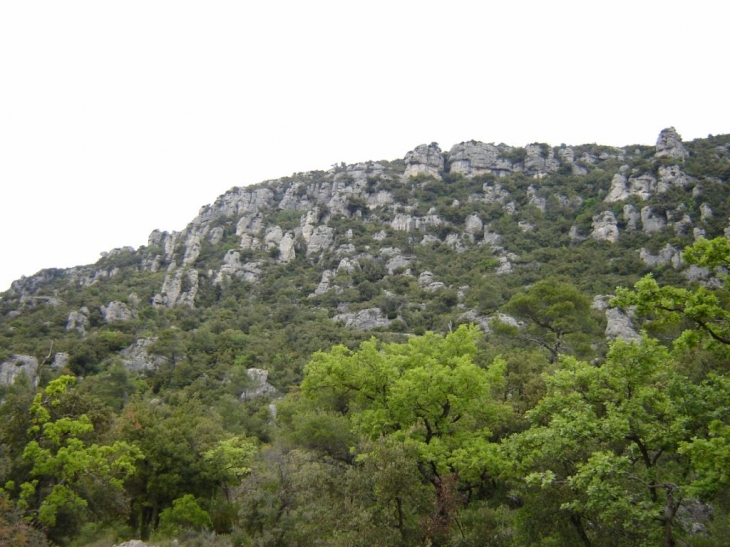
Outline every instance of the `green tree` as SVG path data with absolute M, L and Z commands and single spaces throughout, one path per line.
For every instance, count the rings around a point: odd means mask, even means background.
M 517 465 L 517 476 L 526 476 L 526 485 L 539 491 L 533 506 L 542 511 L 547 503 L 562 518 L 555 522 L 544 522 L 539 534 L 559 533 L 569 545 L 571 536 L 576 544 L 626 546 L 660 545 L 670 547 L 684 532 L 676 517 L 689 492 L 688 461 L 681 456 L 680 448 L 701 420 L 702 399 L 684 376 L 676 372 L 668 351 L 654 340 L 644 339 L 639 343 L 614 342 L 605 363 L 600 367 L 569 357 L 561 359 L 554 374 L 546 376 L 547 394 L 528 415 L 533 424 L 531 428 L 510 438 L 504 447 Z
M 480 333 L 476 327 L 463 325 L 445 337 L 430 333 L 420 337 L 413 337 L 405 344 L 385 344 L 380 346 L 373 340 L 363 343 L 356 352 L 338 345 L 330 351 L 315 354 L 306 368 L 301 390 L 305 401 L 322 410 L 338 412 L 347 417 L 352 431 L 361 437 L 374 441 L 380 438 L 408 447 L 416 457 L 413 464 L 432 488 L 435 509 L 429 517 L 432 526 L 427 527 L 434 536 L 446 533 L 459 505 L 455 502 L 457 487 L 469 489 L 481 486 L 496 468 L 497 453 L 490 441 L 492 429 L 509 415 L 509 407 L 496 401 L 492 393 L 504 385 L 505 362 L 498 358 L 485 370 L 474 363 Z M 398 496 L 393 496 L 390 501 L 398 511 Z M 363 449 L 362 458 L 367 458 L 367 449 Z
M 578 345 L 584 343 L 580 335 L 589 333 L 596 328 L 596 324 L 592 317 L 589 299 L 574 285 L 556 280 L 544 280 L 533 285 L 524 292 L 516 294 L 504 307 L 504 311 L 527 323 L 524 330 L 508 329 L 512 334 L 546 349 L 550 363 L 555 363 L 560 355 L 567 352 L 575 353 Z
M 144 457 L 140 450 L 121 440 L 107 445 L 87 442 L 86 437 L 95 430 L 92 421 L 87 415 L 54 417 L 52 413 L 53 407 L 59 406 L 66 392 L 75 381 L 73 376 L 61 376 L 37 394 L 30 408 L 31 426 L 28 433 L 34 438 L 25 447 L 23 457 L 31 463 L 30 475 L 31 479 L 20 486 L 20 505 L 36 517 L 41 524 L 48 528 L 50 537 L 57 540 L 74 531 L 75 527 L 88 520 L 113 519 L 125 514 L 126 504 L 123 487 L 125 479 L 134 473 L 136 462 Z

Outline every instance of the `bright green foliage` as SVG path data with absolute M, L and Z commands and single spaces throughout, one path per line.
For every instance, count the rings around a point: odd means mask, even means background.
M 67 525 L 69 520 L 92 519 L 108 513 L 116 514 L 120 507 L 115 507 L 114 498 L 123 498 L 123 483 L 135 470 L 135 462 L 143 457 L 139 449 L 119 440 L 110 445 L 91 444 L 84 438 L 95 430 L 92 422 L 85 414 L 51 419 L 52 408 L 61 404 L 61 399 L 75 380 L 72 376 L 62 376 L 48 385 L 45 390 L 37 394 L 31 407 L 32 425 L 29 432 L 35 438 L 27 444 L 23 455 L 32 465 L 30 473 L 33 480 L 21 484 L 21 503 L 24 508 L 37 511 L 38 521 L 49 528 L 54 528 L 61 517 Z
M 379 348 L 374 340 L 363 343 L 355 353 L 339 345 L 327 353 L 317 353 L 305 370 L 305 378 L 302 384 L 302 394 L 321 408 L 340 411 L 349 415 L 355 432 L 373 440 L 385 435 L 414 446 L 422 462 L 430 465 L 435 476 L 453 471 L 454 450 L 477 446 L 472 441 L 490 436 L 489 427 L 507 413 L 507 407 L 494 401 L 490 391 L 502 385 L 505 363 L 497 358 L 486 371 L 473 363 L 479 331 L 474 327 L 461 326 L 454 332 L 444 337 L 430 333 L 424 336 L 410 338 L 407 344 L 387 344 Z
M 681 441 L 689 437 L 695 393 L 685 378 L 675 372 L 668 351 L 653 340 L 646 339 L 634 345 L 619 340 L 613 344 L 604 364 L 599 367 L 568 357 L 561 360 L 554 375 L 546 376 L 547 394 L 529 415 L 533 425 L 529 430 L 511 437 L 506 448 L 518 463 L 517 475 L 526 475 L 527 484 L 542 491 L 539 499 L 556 505 L 555 509 L 570 526 L 571 533 L 590 541 L 594 545 L 657 545 L 661 538 L 677 536 L 675 516 L 686 494 L 688 464 L 678 453 Z M 546 528 L 558 529 L 559 523 L 554 526 L 545 523 Z
M 213 467 L 213 475 L 218 477 L 227 495 L 229 486 L 240 483 L 241 479 L 251 472 L 250 461 L 258 452 L 256 445 L 252 440 L 241 437 L 232 437 L 218 442 L 215 447 L 203 453 L 203 459 Z
M 187 530 L 200 530 L 212 528 L 212 522 L 209 514 L 201 508 L 194 496 L 187 494 L 182 497 L 173 501 L 172 507 L 170 507 L 161 512 L 160 517 L 159 533 L 163 536 L 173 536 Z
M 724 284 L 724 290 L 707 288 L 702 286 L 691 289 L 673 286 L 660 286 L 650 274 L 638 282 L 633 289 L 618 289 L 617 296 L 611 304 L 623 307 L 636 306 L 636 314 L 652 318 L 652 328 L 674 325 L 681 329 L 686 328 L 674 343 L 678 349 L 701 347 L 727 358 L 730 353 L 730 277 L 720 274 Z M 727 239 L 722 237 L 710 241 L 702 239 L 687 249 L 684 255 L 685 260 L 689 263 L 711 268 L 730 264 L 730 244 Z

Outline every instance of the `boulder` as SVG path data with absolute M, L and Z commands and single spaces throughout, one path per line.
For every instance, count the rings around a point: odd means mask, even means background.
M 9 386 L 13 385 L 19 376 L 24 375 L 33 386 L 38 386 L 38 370 L 39 366 L 36 357 L 25 355 L 10 355 L 6 360 L 0 363 L 0 386 Z
M 360 312 L 339 314 L 333 317 L 334 322 L 344 323 L 346 327 L 350 327 L 355 329 L 364 331 L 376 328 L 385 328 L 389 326 L 391 321 L 385 317 L 379 308 L 371 308 L 358 311 Z
M 689 155 L 689 153 L 683 144 L 680 136 L 677 132 L 674 127 L 670 127 L 661 131 L 657 140 L 655 157 L 667 157 L 684 161 Z
M 615 215 L 610 211 L 605 211 L 593 216 L 592 220 L 592 226 L 593 230 L 590 235 L 593 239 L 607 241 L 614 243 L 619 240 L 619 232 Z
M 105 306 L 101 306 L 100 309 L 102 316 L 107 324 L 114 322 L 126 322 L 136 318 L 137 312 L 129 308 L 124 302 L 112 301 Z
M 439 178 L 444 169 L 444 160 L 440 147 L 434 142 L 429 145 L 422 144 L 406 154 L 404 160 L 406 164 L 406 169 L 403 175 L 403 179 L 418 175 L 425 175 Z
M 641 213 L 642 229 L 645 234 L 652 234 L 662 232 L 666 226 L 666 220 L 664 216 L 661 216 L 653 211 L 651 207 L 648 206 L 641 209 Z
M 244 389 L 240 396 L 241 400 L 248 401 L 265 396 L 270 396 L 274 395 L 278 392 L 275 387 L 268 383 L 268 371 L 257 368 L 249 368 L 246 372 L 251 384 L 250 386 Z
M 134 372 L 138 372 L 156 370 L 168 360 L 165 357 L 148 353 L 149 347 L 156 342 L 157 338 L 151 338 L 147 339 L 139 339 L 133 344 L 122 350 L 120 354 L 122 365 L 128 370 Z

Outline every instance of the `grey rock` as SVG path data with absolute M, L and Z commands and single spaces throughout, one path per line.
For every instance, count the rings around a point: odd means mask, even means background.
M 641 213 L 642 229 L 645 234 L 652 234 L 662 232 L 666 226 L 666 222 L 665 218 L 657 214 L 655 214 L 651 207 L 648 206 L 641 209 Z
M 406 165 L 406 169 L 403 175 L 404 180 L 412 176 L 421 175 L 433 176 L 439 179 L 444 169 L 444 160 L 441 149 L 434 143 L 427 145 L 423 144 L 418 146 L 413 150 L 407 153 L 404 159 Z
M 250 236 L 255 236 L 259 235 L 263 227 L 263 217 L 259 214 L 248 214 L 241 217 L 237 223 L 236 228 L 236 236 L 242 236 L 247 233 Z
M 201 234 L 195 234 L 190 235 L 185 244 L 185 251 L 183 261 L 183 266 L 192 265 L 197 259 L 200 254 L 201 248 Z
M 426 215 L 423 217 L 414 217 L 408 214 L 398 213 L 390 223 L 391 228 L 397 231 L 402 231 L 409 232 L 417 230 L 425 230 L 431 227 L 443 225 L 442 219 L 437 215 L 433 214 Z
M 149 348 L 157 341 L 157 337 L 147 339 L 138 339 L 137 341 L 121 351 L 120 356 L 122 364 L 127 370 L 134 372 L 150 371 L 156 370 L 168 360 L 164 357 L 159 355 L 149 354 Z
M 627 179 L 622 173 L 617 173 L 612 177 L 611 186 L 608 194 L 604 200 L 606 202 L 613 202 L 622 201 L 628 199 L 630 195 L 627 185 Z
M 448 160 L 451 172 L 460 173 L 469 177 L 481 174 L 491 173 L 501 176 L 514 172 L 517 168 L 510 161 L 503 157 L 504 153 L 512 148 L 504 145 L 496 145 L 473 141 L 459 143 L 453 146 L 448 155 Z
M 535 226 L 531 223 L 527 221 L 523 220 L 522 220 L 518 222 L 518 228 L 523 232 L 528 233 L 526 232 L 531 232 L 535 230 Z
M 659 166 L 658 171 L 659 179 L 657 185 L 657 192 L 662 193 L 667 191 L 673 187 L 685 187 L 692 183 L 693 179 L 681 171 L 679 166 L 673 165 L 675 166 Z
M 532 185 L 529 186 L 527 191 L 528 199 L 529 204 L 537 208 L 543 212 L 545 212 L 547 207 L 547 199 L 538 195 L 537 191 Z
M 224 256 L 222 265 L 218 273 L 213 282 L 215 284 L 219 284 L 224 282 L 228 279 L 239 277 L 243 270 L 243 266 L 240 261 L 240 252 L 233 250 L 228 250 Z
M 683 144 L 680 136 L 677 132 L 674 127 L 670 127 L 661 131 L 656 144 L 656 157 L 668 157 L 684 161 L 689 155 L 689 153 Z
M 702 221 L 706 221 L 708 219 L 713 217 L 713 212 L 709 205 L 707 203 L 703 203 L 700 207 L 700 216 Z
M 349 313 L 339 314 L 333 317 L 333 321 L 344 323 L 346 327 L 349 327 L 364 331 L 376 328 L 384 328 L 389 326 L 391 322 L 384 316 L 379 308 L 365 309 L 355 313 Z
M 36 358 L 28 355 L 10 355 L 5 361 L 0 363 L 0 386 L 9 386 L 13 385 L 19 376 L 24 375 L 33 386 L 38 386 L 38 370 L 39 366 Z
M 455 251 L 460 253 L 466 251 L 467 247 L 464 243 L 464 239 L 461 234 L 453 234 L 448 234 L 444 242 L 447 246 L 451 247 Z
M 628 179 L 629 189 L 629 194 L 640 197 L 644 201 L 649 199 L 657 190 L 657 180 L 653 175 L 647 174 L 643 174 L 637 177 L 632 177 Z
M 632 231 L 638 229 L 638 224 L 641 219 L 641 215 L 632 204 L 626 204 L 623 208 L 623 220 L 625 224 L 626 230 Z
M 529 174 L 538 179 L 542 178 L 548 174 L 556 171 L 559 167 L 559 162 L 555 159 L 552 148 L 546 147 L 539 144 L 530 144 L 525 147 L 526 153 L 526 157 L 524 161 L 524 171 Z
M 423 246 L 430 245 L 430 244 L 440 242 L 440 239 L 433 235 L 428 234 L 424 235 L 419 244 L 419 245 Z
M 295 240 L 294 236 L 291 232 L 287 232 L 282 238 L 279 244 L 279 256 L 278 261 L 284 264 L 288 263 L 295 259 L 296 255 L 295 248 Z
M 465 221 L 465 232 L 476 235 L 482 232 L 484 228 L 483 222 L 477 214 L 472 214 L 467 217 Z
M 608 308 L 605 313 L 607 324 L 605 332 L 606 338 L 610 340 L 619 338 L 626 340 L 637 340 L 642 337 L 636 331 L 630 317 L 617 308 Z
M 342 258 L 337 268 L 337 271 L 344 271 L 349 274 L 354 272 L 359 266 L 357 259 Z
M 385 239 L 387 237 L 387 233 L 383 230 L 377 232 L 372 236 L 373 240 L 377 241 L 381 241 Z
M 100 310 L 104 319 L 107 324 L 114 322 L 126 322 L 136 318 L 137 312 L 129 308 L 124 302 L 112 301 L 105 306 L 101 306 Z
M 593 229 L 590 235 L 593 239 L 607 241 L 614 243 L 619 239 L 619 232 L 615 215 L 610 211 L 605 211 L 593 216 L 592 221 L 592 227 Z
M 240 398 L 245 401 L 248 401 L 265 396 L 272 396 L 277 394 L 277 391 L 275 387 L 268 383 L 268 371 L 257 368 L 249 368 L 246 372 L 251 384 L 241 393 Z
M 54 356 L 54 358 L 50 365 L 51 368 L 56 371 L 62 369 L 67 365 L 69 358 L 69 354 L 64 352 L 57 352 Z
M 160 293 L 153 297 L 153 306 L 158 307 L 167 307 L 172 308 L 178 306 L 183 306 L 194 307 L 194 302 L 198 289 L 198 271 L 194 269 L 185 270 L 179 269 L 176 271 L 172 271 L 166 276 Z
M 280 226 L 276 225 L 266 229 L 265 234 L 263 240 L 264 244 L 267 249 L 278 247 L 283 237 L 283 231 Z
M 369 195 L 367 199 L 367 205 L 369 209 L 375 209 L 389 204 L 393 202 L 393 197 L 391 193 L 387 191 L 379 191 Z
M 672 245 L 668 243 L 659 251 L 658 255 L 654 255 L 644 248 L 640 249 L 640 259 L 646 264 L 651 267 L 671 265 L 675 269 L 680 269 L 683 264 L 681 252 Z
M 209 235 L 208 240 L 211 245 L 216 245 L 223 239 L 224 233 L 224 227 L 218 226 L 211 230 Z
M 571 241 L 577 242 L 583 241 L 588 238 L 581 234 L 578 225 L 572 225 L 569 231 L 568 235 Z
M 71 311 L 68 316 L 66 326 L 66 331 L 76 330 L 80 335 L 84 336 L 89 325 L 88 314 L 89 313 L 87 308 L 83 308 L 78 311 Z M 85 314 L 83 310 L 86 310 Z
M 321 280 L 318 286 L 315 290 L 313 295 L 322 295 L 335 288 L 331 283 L 336 274 L 336 272 L 332 270 L 324 270 L 322 276 Z
M 315 228 L 309 241 L 307 247 L 307 256 L 311 256 L 331 247 L 334 239 L 334 229 L 325 225 L 320 225 Z
M 679 236 L 685 235 L 690 232 L 690 230 L 692 227 L 692 222 L 690 218 L 687 214 L 684 214 L 682 218 L 678 221 L 674 223 L 674 229 L 675 233 Z
M 392 275 L 398 270 L 405 270 L 411 265 L 412 261 L 408 258 L 401 255 L 397 255 L 388 260 L 385 266 L 389 274 Z

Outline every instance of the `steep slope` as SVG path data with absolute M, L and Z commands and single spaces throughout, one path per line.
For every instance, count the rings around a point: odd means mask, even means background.
M 0 303 L 0 384 L 9 384 L 21 373 L 35 381 L 47 370 L 68 368 L 77 375 L 97 374 L 118 367 L 155 376 L 158 386 L 222 381 L 239 367 L 266 369 L 276 387 L 285 389 L 299 381 L 301 368 L 313 352 L 343 341 L 352 345 L 376 332 L 384 338 L 430 330 L 445 331 L 462 322 L 475 322 L 485 329 L 512 295 L 536 281 L 556 276 L 568 280 L 592 296 L 610 294 L 618 285 L 629 286 L 650 270 L 660 280 L 676 283 L 712 283 L 712 272 L 684 265 L 680 249 L 701 237 L 730 236 L 730 136 L 717 136 L 684 143 L 673 128 L 661 131 L 656 146 L 611 147 L 591 145 L 553 147 L 539 143 L 518 147 L 464 141 L 445 153 L 434 143 L 417 147 L 400 160 L 361 163 L 299 174 L 243 188 L 233 188 L 206 207 L 181 232 L 152 231 L 147 246 L 112 250 L 93 265 L 46 271 L 15 281 Z M 607 308 L 600 297 L 596 305 L 608 315 L 610 335 L 631 335 L 628 319 Z

